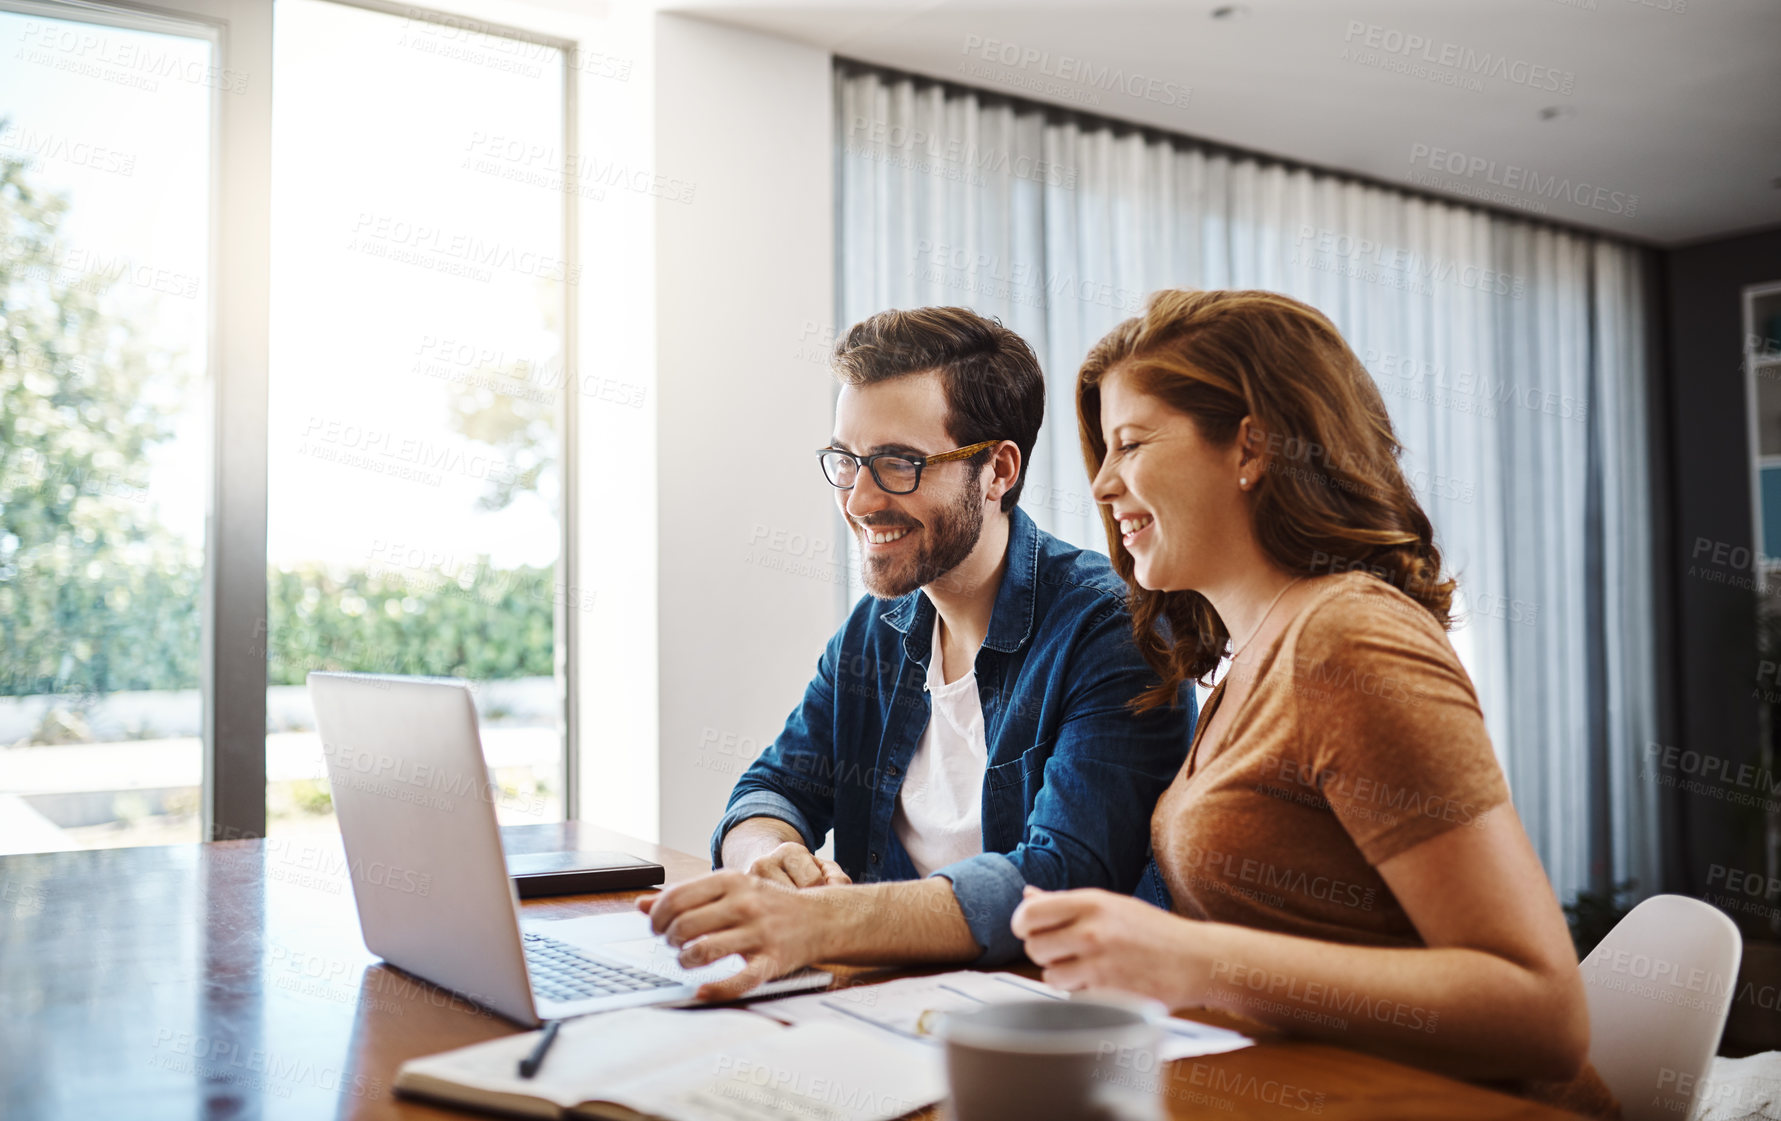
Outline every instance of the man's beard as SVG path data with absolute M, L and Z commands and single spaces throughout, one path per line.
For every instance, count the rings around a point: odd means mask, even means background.
M 868 554 L 862 557 L 861 576 L 866 592 L 880 599 L 898 598 L 939 579 L 963 562 L 977 545 L 983 526 L 983 503 L 974 486 L 968 485 L 961 488 L 955 501 L 939 510 L 933 521 L 925 526 L 922 543 L 914 558 L 882 557 L 874 559 Z M 911 522 L 869 526 L 875 529 L 886 529 Z

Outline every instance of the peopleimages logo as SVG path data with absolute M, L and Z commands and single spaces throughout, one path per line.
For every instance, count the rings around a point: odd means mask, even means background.
M 1485 51 L 1481 52 L 1452 42 L 1438 42 L 1425 36 L 1358 20 L 1348 20 L 1344 42 L 1390 55 L 1467 74 L 1495 78 L 1534 89 L 1569 95 L 1573 93 L 1575 73 Z M 1356 61 L 1372 61 L 1363 57 Z
M 1577 205 L 1630 217 L 1636 216 L 1639 196 L 1592 185 L 1583 181 L 1574 182 L 1568 177 L 1548 175 L 1514 164 L 1499 164 L 1494 160 L 1416 142 L 1410 153 L 1410 163 L 1466 179 L 1483 178 L 1484 182 L 1510 190 L 1547 198 L 1569 201 Z
M 993 62 L 1070 85 L 1079 85 L 1105 92 L 1118 92 L 1167 106 L 1184 107 L 1189 103 L 1192 88 L 1174 81 L 1151 77 L 1135 71 L 1129 73 L 1117 67 L 1103 65 L 1098 67 L 1090 61 L 1065 54 L 1053 56 L 1051 52 L 1003 40 L 972 34 L 965 37 L 962 53 L 987 62 Z
M 1524 277 L 1474 264 L 1430 254 L 1333 229 L 1301 225 L 1291 263 L 1415 291 L 1430 291 L 1426 282 L 1450 283 L 1463 288 L 1522 299 L 1527 287 Z
M 136 154 L 108 148 L 58 134 L 15 124 L 0 129 L 0 146 L 25 154 L 35 167 L 35 160 L 49 159 L 125 176 L 132 176 L 137 159 Z

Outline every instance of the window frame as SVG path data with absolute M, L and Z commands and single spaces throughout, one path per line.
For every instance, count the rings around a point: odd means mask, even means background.
M 266 600 L 266 464 L 269 277 L 271 0 L 176 0 L 154 7 L 117 0 L 0 0 L 0 7 L 22 15 L 208 39 L 217 71 L 244 73 L 248 81 L 238 93 L 225 93 L 222 82 L 211 85 L 205 377 L 211 442 L 201 594 L 200 684 L 202 716 L 202 838 L 208 841 L 265 835 Z
M 271 217 L 273 0 L 169 0 L 153 6 L 121 0 L 0 0 L 0 9 L 25 15 L 209 39 L 217 71 L 246 75 L 244 88 L 230 93 L 220 81 L 211 87 L 206 385 L 211 445 L 205 524 L 205 566 L 201 596 L 202 798 L 201 838 L 209 841 L 263 837 L 266 833 L 266 728 L 268 673 L 268 432 Z M 561 492 L 553 655 L 561 714 L 565 821 L 577 820 L 580 808 L 578 672 L 581 622 L 574 595 L 578 571 L 578 286 L 563 284 L 563 379 L 558 391 L 557 437 Z M 544 46 L 561 52 L 565 154 L 576 151 L 578 91 L 574 41 L 453 13 L 385 0 L 324 0 L 410 19 L 424 19 Z M 575 191 L 562 193 L 566 274 L 579 273 L 579 224 Z

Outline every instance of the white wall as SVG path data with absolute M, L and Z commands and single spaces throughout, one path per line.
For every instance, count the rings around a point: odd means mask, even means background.
M 838 623 L 836 578 L 844 575 L 845 545 L 837 546 L 833 499 L 811 453 L 828 441 L 834 382 L 806 351 L 813 325 L 830 323 L 833 313 L 833 152 L 831 59 L 827 52 L 767 35 L 665 14 L 656 20 L 654 57 L 656 153 L 662 171 L 696 185 L 691 203 L 658 202 L 655 258 L 657 406 L 659 771 L 660 840 L 673 847 L 701 853 L 739 770 L 778 730 L 808 681 L 823 645 Z
M 577 122 L 584 162 L 623 169 L 622 186 L 602 187 L 597 197 L 581 198 L 578 372 L 584 386 L 638 386 L 644 399 L 641 407 L 619 406 L 580 394 L 577 582 L 590 596 L 579 597 L 580 661 L 578 669 L 579 817 L 650 841 L 659 838 L 659 688 L 656 619 L 659 550 L 656 474 L 660 387 L 657 371 L 656 251 L 657 175 L 654 65 L 655 15 L 640 5 L 615 5 L 580 38 L 585 52 L 602 51 L 629 64 L 624 82 L 588 75 L 579 82 Z

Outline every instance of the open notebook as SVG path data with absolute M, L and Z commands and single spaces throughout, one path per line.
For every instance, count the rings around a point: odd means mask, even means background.
M 941 1100 L 946 1090 L 941 1054 L 868 1027 L 824 1022 L 788 1027 L 754 1013 L 728 1009 L 680 1010 L 645 1007 L 565 1020 L 541 1070 L 530 1080 L 517 1077 L 517 1063 L 530 1052 L 540 1033 L 526 1032 L 403 1063 L 393 1084 L 398 1094 L 520 1116 L 705 1121 L 774 1121 L 791 1116 L 809 1121 L 886 1121 Z

